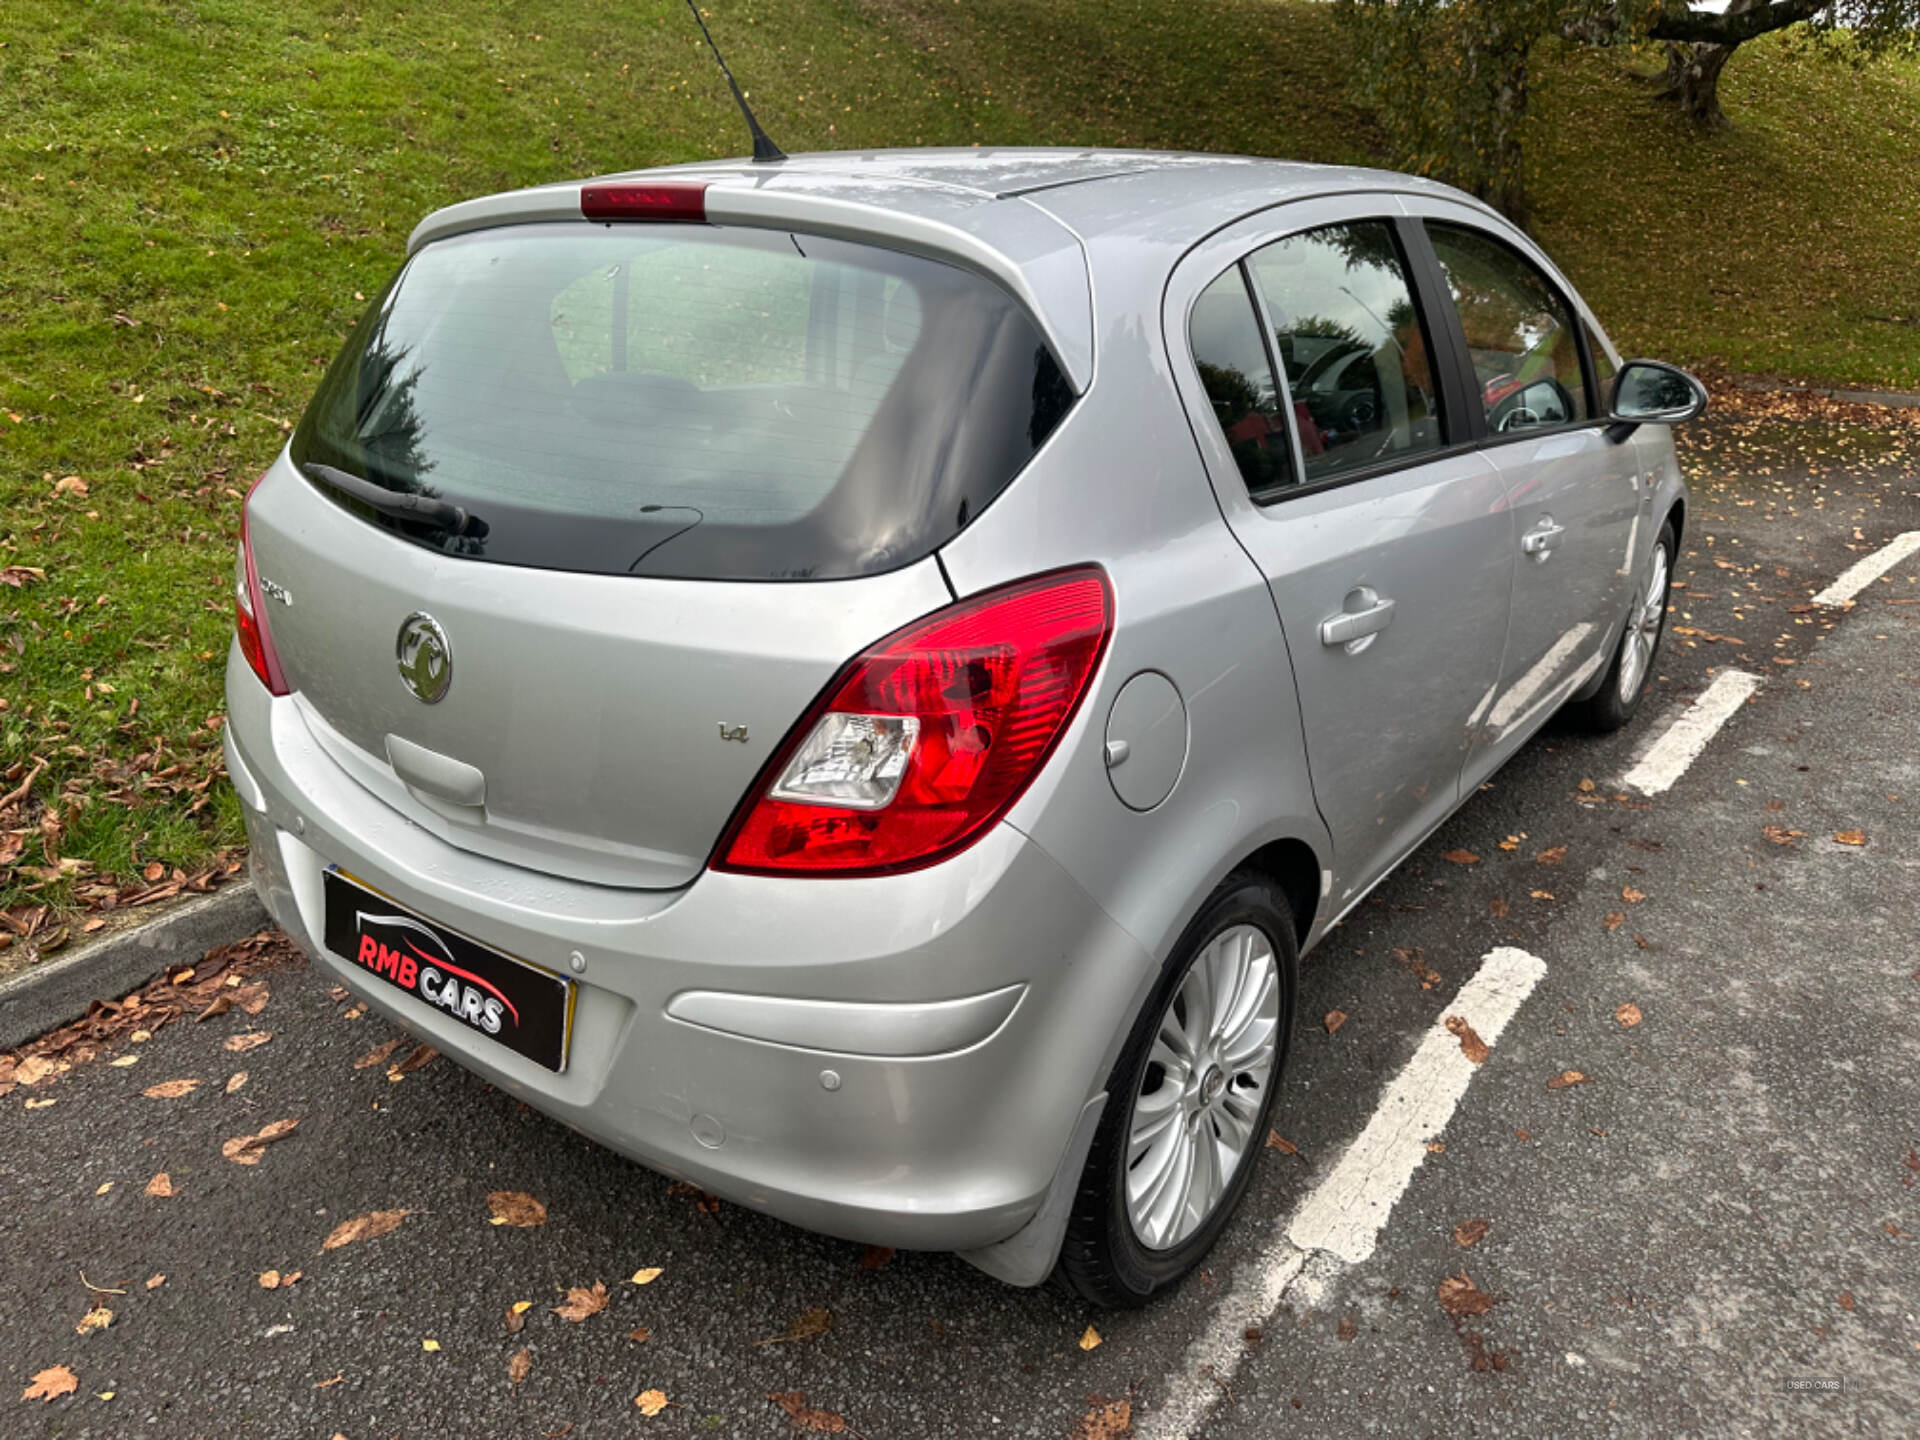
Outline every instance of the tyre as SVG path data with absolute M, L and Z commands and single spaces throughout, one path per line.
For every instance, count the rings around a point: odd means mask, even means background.
M 1294 919 L 1283 894 L 1265 876 L 1236 872 L 1215 890 L 1176 945 L 1153 995 L 1140 1014 L 1108 1080 L 1108 1099 L 1080 1184 L 1060 1259 L 1060 1277 L 1085 1298 L 1104 1307 L 1136 1307 L 1179 1280 L 1206 1255 L 1227 1223 L 1256 1168 L 1287 1054 L 1295 1003 L 1298 963 Z
M 1639 708 L 1663 635 L 1669 600 L 1672 566 L 1677 547 L 1671 522 L 1662 525 L 1646 570 L 1638 582 L 1618 648 L 1597 693 L 1567 709 L 1569 717 L 1577 726 L 1595 733 L 1609 733 L 1630 723 Z

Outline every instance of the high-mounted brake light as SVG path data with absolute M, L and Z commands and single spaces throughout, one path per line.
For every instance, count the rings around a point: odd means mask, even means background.
M 794 729 L 751 791 L 716 850 L 715 869 L 745 873 L 838 876 L 900 872 L 933 864 L 968 847 L 1008 810 L 1044 765 L 1089 687 L 1111 632 L 1111 592 L 1101 570 L 1075 569 L 1016 583 L 927 616 L 878 643 L 846 667 Z
M 704 198 L 706 183 L 667 182 L 646 184 L 619 184 L 586 186 L 581 189 L 581 212 L 586 219 L 605 221 L 656 221 L 703 222 L 706 218 Z
M 262 592 L 251 547 L 247 513 L 253 494 L 261 481 L 256 481 L 243 502 L 240 539 L 236 556 L 235 579 L 235 628 L 241 650 L 253 672 L 274 696 L 283 696 L 290 693 L 275 650 L 262 601 Z

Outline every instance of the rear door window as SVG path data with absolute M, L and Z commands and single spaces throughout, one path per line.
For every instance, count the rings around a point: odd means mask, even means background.
M 954 537 L 1024 466 L 1071 406 L 1072 390 L 1032 320 L 1003 290 L 967 270 L 867 245 L 800 234 L 703 226 L 554 224 L 507 227 L 438 241 L 415 254 L 349 337 L 294 436 L 292 459 L 329 466 L 396 492 L 434 495 L 482 520 L 458 536 L 416 519 L 393 519 L 328 488 L 323 493 L 410 541 L 479 560 L 579 571 L 720 579 L 838 578 L 876 573 L 914 562 Z
M 1273 351 L 1285 374 L 1301 443 L 1306 479 L 1309 483 L 1439 450 L 1445 439 L 1427 339 L 1413 297 L 1405 262 L 1390 224 L 1382 220 L 1331 225 L 1284 238 L 1253 253 L 1246 262 L 1273 328 Z
M 1540 269 L 1494 237 L 1468 227 L 1428 222 L 1427 229 L 1459 317 L 1476 376 L 1488 428 L 1497 436 L 1584 422 L 1590 414 L 1572 310 Z
M 1237 265 L 1214 280 L 1196 300 L 1190 319 L 1189 338 L 1197 370 L 1218 424 L 1252 497 L 1264 500 L 1293 482 L 1291 443 L 1259 321 L 1242 269 Z

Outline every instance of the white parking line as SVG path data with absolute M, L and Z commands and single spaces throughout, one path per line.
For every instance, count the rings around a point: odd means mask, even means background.
M 1825 606 L 1842 606 L 1852 599 L 1856 594 L 1910 555 L 1920 552 L 1920 531 L 1909 531 L 1898 535 L 1886 545 L 1864 557 L 1846 570 L 1828 587 L 1813 597 L 1813 602 Z
M 1747 672 L 1727 668 L 1721 671 L 1687 711 L 1683 712 L 1622 778 L 1623 784 L 1649 796 L 1664 792 L 1672 786 L 1705 748 L 1720 728 L 1760 686 L 1760 677 Z
M 1493 950 L 1425 1037 L 1410 1061 L 1389 1086 L 1362 1134 L 1286 1220 L 1277 1225 L 1267 1249 L 1216 1307 L 1208 1325 L 1189 1347 L 1165 1399 L 1147 1416 L 1141 1433 L 1149 1440 L 1183 1440 L 1205 1417 L 1247 1354 L 1246 1328 L 1265 1325 L 1291 1288 L 1316 1299 L 1331 1271 L 1369 1258 L 1393 1208 L 1427 1154 L 1426 1144 L 1443 1130 L 1477 1070 L 1445 1020 L 1458 1016 L 1490 1047 L 1544 975 L 1545 962 L 1525 951 L 1501 946 Z M 1303 1281 L 1310 1260 L 1315 1268 Z

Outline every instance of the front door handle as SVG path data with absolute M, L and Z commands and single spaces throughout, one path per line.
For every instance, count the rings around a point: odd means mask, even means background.
M 1534 556 L 1537 562 L 1544 563 L 1559 543 L 1560 538 L 1565 532 L 1565 527 L 1557 525 L 1550 516 L 1543 518 L 1539 524 L 1521 538 L 1521 546 L 1523 553 Z
M 1391 623 L 1396 602 L 1389 598 L 1383 598 L 1370 588 L 1362 586 L 1349 591 L 1341 613 L 1323 620 L 1320 629 L 1321 644 L 1331 647 L 1343 647 L 1347 654 L 1359 654 Z

